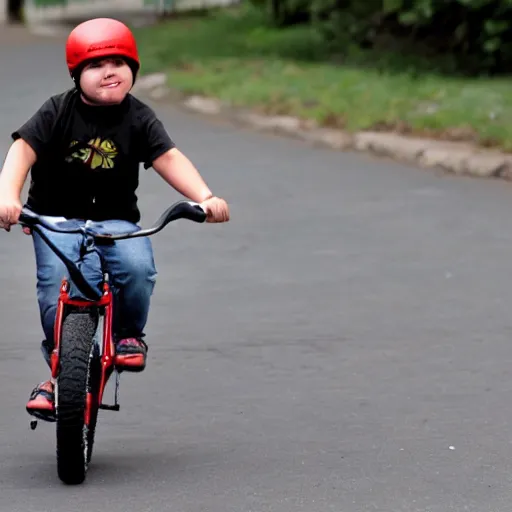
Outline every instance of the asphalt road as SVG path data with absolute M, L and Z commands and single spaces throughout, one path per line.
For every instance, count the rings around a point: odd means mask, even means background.
M 293 140 L 252 132 L 159 105 L 155 106 L 181 149 L 196 163 L 215 192 L 230 201 L 233 221 L 224 225 L 197 225 L 183 220 L 153 238 L 159 275 L 148 327 L 149 365 L 144 374 L 122 376 L 121 412 L 100 415 L 94 459 L 85 486 L 64 487 L 56 476 L 53 425 L 42 425 L 32 433 L 24 407 L 31 388 L 48 375 L 39 351 L 41 336 L 35 293 L 35 264 L 30 240 L 17 229 L 0 235 L 0 319 L 2 327 L 0 361 L 0 512 L 130 511 L 215 512 L 446 512 L 450 511 L 509 512 L 512 495 L 512 385 L 511 186 L 502 182 L 455 178 L 357 155 L 315 148 Z M 0 46 L 0 153 L 5 156 L 10 135 L 49 95 L 69 86 L 60 45 L 47 39 L 30 44 Z M 140 203 L 147 226 L 177 197 L 152 170 L 142 172 Z

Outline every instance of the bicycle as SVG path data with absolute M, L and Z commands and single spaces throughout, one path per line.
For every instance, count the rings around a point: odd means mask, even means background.
M 53 420 L 56 424 L 56 441 L 57 473 L 63 483 L 71 485 L 83 484 L 91 461 L 99 410 L 120 411 L 119 394 L 120 373 L 115 366 L 115 348 L 112 329 L 112 322 L 114 311 L 114 301 L 108 273 L 104 272 L 100 288 L 96 289 L 87 282 L 76 265 L 50 240 L 41 228 L 60 233 L 82 234 L 91 238 L 97 243 L 113 243 L 117 240 L 154 235 L 173 221 L 184 218 L 200 223 L 206 221 L 206 213 L 199 204 L 189 201 L 178 201 L 168 208 L 150 228 L 127 233 L 115 234 L 103 233 L 94 230 L 95 223 L 88 221 L 82 226 L 72 221 L 57 219 L 39 215 L 26 208 L 22 208 L 19 223 L 37 233 L 64 263 L 70 275 L 62 280 L 55 322 L 54 346 L 50 356 L 51 375 L 55 385 L 55 416 Z M 116 375 L 113 405 L 103 404 L 103 397 L 106 385 L 115 371 Z M 80 300 L 70 297 L 70 279 L 83 296 Z M 35 431 L 38 423 L 36 419 L 31 421 L 30 428 Z

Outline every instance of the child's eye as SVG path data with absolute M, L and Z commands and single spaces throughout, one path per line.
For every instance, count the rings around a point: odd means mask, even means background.
M 120 67 L 124 65 L 125 63 L 123 59 L 116 59 L 115 58 L 114 63 L 117 67 Z

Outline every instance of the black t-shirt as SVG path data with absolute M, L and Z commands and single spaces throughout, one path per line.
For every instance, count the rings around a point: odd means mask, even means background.
M 27 206 L 38 214 L 95 220 L 120 219 L 137 223 L 140 219 L 136 193 L 139 182 L 139 164 L 144 163 L 145 169 L 149 168 L 154 160 L 175 146 L 162 124 L 151 108 L 129 94 L 119 106 L 90 106 L 84 103 L 75 88 L 52 97 L 18 130 L 12 134 L 14 140 L 21 138 L 31 146 L 37 155 L 37 160 L 31 171 L 31 181 Z

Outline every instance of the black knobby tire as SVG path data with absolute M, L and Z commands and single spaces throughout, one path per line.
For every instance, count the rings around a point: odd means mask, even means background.
M 75 485 L 83 483 L 86 476 L 88 465 L 88 460 L 92 451 L 91 436 L 93 439 L 95 428 L 87 429 L 85 422 L 86 397 L 90 381 L 91 354 L 97 323 L 96 317 L 92 311 L 84 312 L 70 312 L 63 321 L 60 352 L 60 369 L 57 381 L 56 406 L 57 410 L 56 434 L 57 440 L 57 466 L 59 478 L 66 484 Z M 93 414 L 92 422 L 91 427 L 95 427 L 96 414 Z
M 93 353 L 90 359 L 89 376 L 88 391 L 91 393 L 92 399 L 90 411 L 90 418 L 87 435 L 87 465 L 91 461 L 93 450 L 96 427 L 99 409 L 99 404 L 98 402 L 101 377 L 101 357 L 97 349 L 93 347 Z

